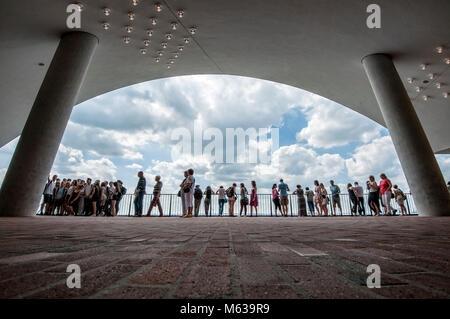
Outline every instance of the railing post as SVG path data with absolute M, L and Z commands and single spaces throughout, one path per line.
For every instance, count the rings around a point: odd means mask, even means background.
M 172 202 L 172 195 L 168 195 L 170 196 L 169 205 L 169 217 L 171 217 Z
M 128 212 L 128 217 L 132 216 L 131 215 L 131 206 L 133 201 L 133 197 L 132 196 L 134 195 L 129 194 L 128 195 L 130 198 L 130 202 Z
M 406 200 L 407 205 L 408 215 L 410 215 L 410 211 L 409 202 L 407 194 L 405 194 Z

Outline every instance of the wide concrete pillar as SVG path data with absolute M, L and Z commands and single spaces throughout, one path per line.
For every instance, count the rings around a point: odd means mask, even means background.
M 440 169 L 431 147 L 421 124 L 404 86 L 390 56 L 382 54 L 375 54 L 364 57 L 362 61 L 387 127 L 389 131 L 416 205 L 421 216 L 450 216 L 450 196 Z
M 39 91 L 25 125 L 6 174 L 0 192 L 0 216 L 33 216 L 40 203 L 42 193 L 56 155 L 73 107 L 77 101 L 77 97 L 95 50 L 98 44 L 98 40 L 94 35 L 84 32 L 71 32 L 63 35 Z

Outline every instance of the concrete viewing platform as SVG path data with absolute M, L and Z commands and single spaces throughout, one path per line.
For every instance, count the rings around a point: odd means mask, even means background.
M 24 218 L 0 218 L 0 298 L 249 298 L 450 298 L 450 217 L 412 217 L 292 218 L 150 218 L 52 217 L 40 216 Z M 366 271 L 368 264 L 378 264 L 381 269 L 381 288 L 368 289 L 366 285 L 368 275 Z M 65 282 L 69 275 L 66 271 L 68 264 L 78 264 L 81 269 L 81 288 L 69 289 Z

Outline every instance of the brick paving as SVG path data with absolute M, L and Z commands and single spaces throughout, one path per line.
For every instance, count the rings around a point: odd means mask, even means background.
M 0 298 L 259 298 L 450 298 L 450 218 L 415 217 L 273 218 L 153 218 L 49 217 L 39 216 L 27 218 L 0 218 Z M 369 264 L 380 264 L 382 288 L 377 289 L 366 288 L 366 269 Z M 65 282 L 69 275 L 66 271 L 68 264 L 78 264 L 82 272 L 80 289 L 69 289 Z

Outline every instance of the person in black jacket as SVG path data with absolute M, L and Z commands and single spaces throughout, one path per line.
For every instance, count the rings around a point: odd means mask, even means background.
M 138 183 L 135 192 L 134 207 L 135 205 L 135 215 L 136 217 L 140 217 L 142 216 L 143 204 L 143 199 L 145 194 L 146 184 L 146 180 L 142 171 L 139 171 L 137 176 L 139 177 Z

